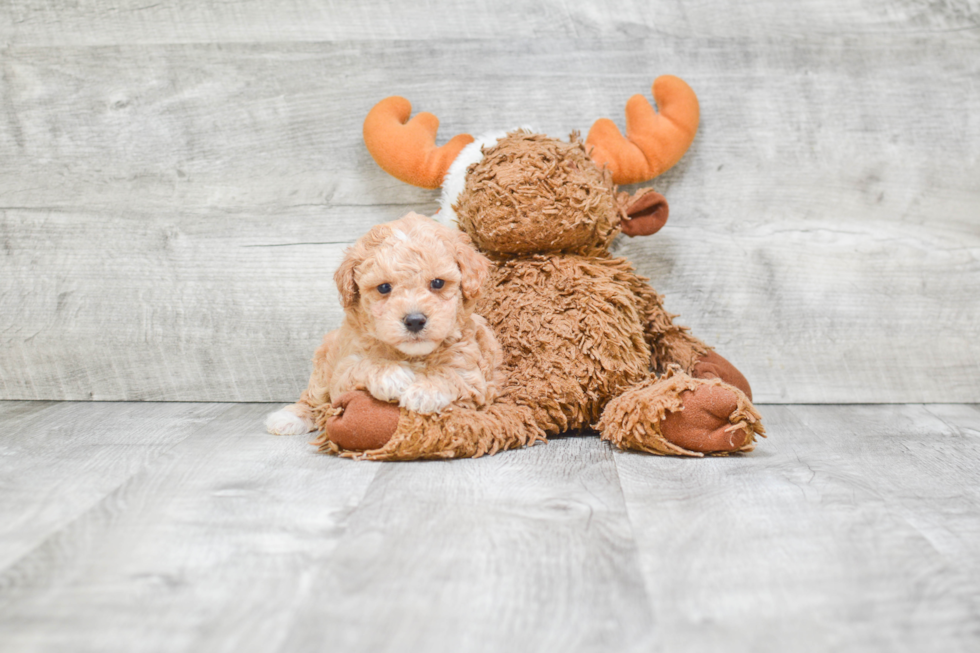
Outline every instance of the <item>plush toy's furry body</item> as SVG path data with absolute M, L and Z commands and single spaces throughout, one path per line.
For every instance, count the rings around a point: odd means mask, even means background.
M 600 120 L 584 145 L 574 133 L 569 143 L 518 130 L 481 149 L 481 157 L 470 156 L 463 184 L 455 176 L 461 167 L 454 165 L 444 187 L 460 227 L 493 263 L 488 289 L 476 308 L 491 325 L 504 351 L 504 385 L 497 400 L 485 410 L 453 410 L 436 417 L 403 410 L 395 421 L 389 405 L 365 402 L 339 416 L 323 414 L 319 421 L 325 450 L 353 457 L 385 459 L 474 456 L 532 443 L 563 431 L 593 427 L 619 447 L 658 453 L 698 456 L 750 450 L 763 430 L 746 380 L 731 364 L 675 323 L 657 294 L 625 259 L 613 257 L 607 248 L 617 234 L 644 235 L 657 231 L 667 219 L 666 201 L 656 193 L 641 191 L 632 196 L 617 192 L 609 167 L 619 172 L 619 184 L 648 178 L 676 162 L 689 143 L 697 124 L 697 101 L 684 83 L 671 77 L 656 95 L 672 123 L 632 137 L 644 155 L 637 159 L 606 139 L 592 143 L 592 133 L 609 131 Z M 372 132 L 385 126 L 374 114 L 365 123 L 365 140 L 378 161 L 395 175 L 414 183 L 443 178 L 426 167 L 439 157 L 425 155 L 415 169 L 386 157 L 383 148 L 397 141 L 397 128 L 383 140 Z M 349 435 L 362 424 L 376 422 L 386 414 L 391 428 L 369 446 L 359 446 Z M 650 116 L 631 99 L 633 123 L 650 123 Z M 408 117 L 404 107 L 393 105 L 400 123 Z M 444 148 L 466 146 L 456 139 Z

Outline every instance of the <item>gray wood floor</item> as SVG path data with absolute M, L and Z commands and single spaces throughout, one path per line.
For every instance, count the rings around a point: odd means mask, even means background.
M 980 643 L 980 411 L 977 405 L 762 406 L 772 437 L 748 456 L 683 461 L 619 452 L 590 436 L 560 438 L 548 444 L 479 460 L 398 464 L 352 462 L 316 454 L 303 437 L 269 437 L 260 426 L 269 404 L 0 402 L 0 651 L 633 651 L 648 650 L 821 651 L 977 651 Z

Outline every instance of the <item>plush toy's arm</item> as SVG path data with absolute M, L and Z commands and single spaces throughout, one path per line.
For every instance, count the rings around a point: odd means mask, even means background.
M 333 403 L 323 402 L 313 410 L 314 421 L 320 434 L 314 444 L 320 445 L 321 451 L 351 458 L 374 460 L 406 460 L 475 457 L 545 441 L 545 432 L 537 425 L 535 412 L 530 408 L 498 394 L 505 384 L 506 377 L 500 366 L 501 347 L 481 316 L 477 320 L 475 339 L 479 349 L 478 362 L 486 383 L 486 400 L 494 400 L 489 405 L 477 409 L 454 404 L 438 414 L 420 414 L 391 403 L 380 401 L 363 391 L 348 392 L 334 399 Z
M 427 415 L 418 414 L 392 404 L 380 402 L 361 390 L 347 393 L 338 399 L 339 411 L 323 404 L 315 413 L 317 430 L 321 433 L 314 443 L 324 452 L 351 458 L 370 460 L 404 460 L 476 457 L 532 444 L 546 439 L 542 430 L 536 425 L 530 408 L 501 400 L 482 410 L 453 407 L 439 414 Z

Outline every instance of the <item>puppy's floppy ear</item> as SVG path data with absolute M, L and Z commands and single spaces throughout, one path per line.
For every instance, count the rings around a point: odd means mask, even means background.
M 391 234 L 391 229 L 386 225 L 377 225 L 345 251 L 345 256 L 335 273 L 334 278 L 343 307 L 346 311 L 357 304 L 359 297 L 359 291 L 355 277 L 357 269 L 368 257 L 371 251 L 387 239 Z
M 456 233 L 455 255 L 456 261 L 461 273 L 461 288 L 464 300 L 474 300 L 482 295 L 483 287 L 489 275 L 490 265 L 489 260 L 477 251 L 468 235 L 460 231 Z
M 356 267 L 364 260 L 364 249 L 359 242 L 346 250 L 344 259 L 334 274 L 334 278 L 342 305 L 345 310 L 351 308 L 357 303 L 359 294 L 355 278 Z

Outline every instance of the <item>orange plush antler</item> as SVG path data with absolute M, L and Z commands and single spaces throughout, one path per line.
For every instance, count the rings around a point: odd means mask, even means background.
M 460 151 L 475 139 L 466 133 L 456 136 L 443 146 L 436 148 L 435 141 L 439 124 L 438 118 L 430 113 L 420 113 L 410 120 L 411 102 L 401 97 L 394 96 L 384 99 L 375 105 L 365 119 L 363 130 L 364 141 L 370 154 L 382 169 L 402 181 L 424 188 L 437 188 L 441 185 L 444 175 Z
M 599 167 L 605 165 L 611 170 L 615 184 L 637 183 L 658 176 L 676 164 L 692 143 L 699 123 L 699 103 L 693 91 L 681 78 L 667 75 L 657 78 L 653 85 L 653 96 L 660 109 L 658 114 L 642 95 L 633 95 L 626 104 L 626 139 L 610 119 L 601 118 L 594 123 L 586 140 L 586 145 L 591 147 L 591 157 Z

